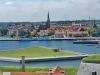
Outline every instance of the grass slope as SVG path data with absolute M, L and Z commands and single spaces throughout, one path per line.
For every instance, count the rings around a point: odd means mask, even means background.
M 21 56 L 25 56 L 27 58 L 32 58 L 45 57 L 53 57 L 62 56 L 66 56 L 77 55 L 80 53 L 69 52 L 65 52 L 62 50 L 61 50 L 58 52 L 54 52 L 52 49 L 44 47 L 32 47 L 34 48 L 29 48 L 14 50 L 4 51 L 0 51 L 0 57 L 7 57 L 20 58 Z
M 45 67 L 40 68 L 38 67 L 39 68 L 31 67 L 26 67 L 26 72 L 40 72 L 38 71 L 43 72 L 49 72 L 49 68 Z M 3 72 L 20 72 L 21 70 L 21 68 L 19 67 L 0 67 L 0 70 Z M 72 68 L 64 68 L 65 72 L 66 70 L 67 75 L 76 75 L 76 74 L 78 70 L 79 69 L 74 67 Z
M 99 55 L 95 55 L 87 57 L 83 59 L 83 62 L 94 63 L 100 63 L 100 53 Z

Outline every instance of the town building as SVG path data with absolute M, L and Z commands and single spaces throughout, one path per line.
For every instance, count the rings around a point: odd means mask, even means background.
M 63 32 L 65 31 L 59 30 L 55 30 L 54 37 L 57 38 L 64 38 L 65 33 Z
M 84 37 L 88 36 L 88 32 L 86 31 L 75 31 L 77 32 L 74 31 L 72 32 L 67 32 L 67 36 L 70 37 Z
M 49 30 L 40 30 L 40 32 L 38 32 L 38 35 L 41 37 L 48 36 Z

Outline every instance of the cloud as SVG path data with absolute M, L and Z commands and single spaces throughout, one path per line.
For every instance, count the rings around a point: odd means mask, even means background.
M 50 14 L 51 20 L 65 20 L 72 19 L 70 20 L 75 19 L 88 19 L 88 16 L 90 16 L 94 17 L 98 19 L 100 15 L 99 12 L 100 14 L 100 0 L 23 0 L 25 1 L 21 0 L 1 0 L 0 3 L 0 21 L 45 21 L 47 16 L 47 13 L 49 10 Z
M 12 5 L 14 3 L 10 1 L 7 2 L 5 2 L 5 5 Z

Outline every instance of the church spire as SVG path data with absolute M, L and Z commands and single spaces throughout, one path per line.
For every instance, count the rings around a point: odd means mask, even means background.
M 50 28 L 50 22 L 49 11 L 47 17 L 47 23 L 46 21 L 47 28 Z
M 97 21 L 93 20 L 93 28 L 97 28 L 96 22 Z

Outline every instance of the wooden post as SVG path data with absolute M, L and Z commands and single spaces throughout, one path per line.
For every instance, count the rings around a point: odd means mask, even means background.
M 25 56 L 22 56 L 21 65 L 22 63 L 22 72 L 25 72 Z

